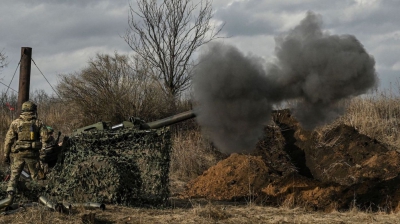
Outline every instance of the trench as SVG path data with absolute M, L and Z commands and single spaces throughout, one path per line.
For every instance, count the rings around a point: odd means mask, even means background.
M 296 145 L 297 140 L 294 136 L 295 130 L 286 124 L 278 122 L 275 123 L 280 127 L 280 129 L 281 133 L 285 140 L 285 142 L 284 151 L 288 154 L 293 165 L 297 167 L 300 175 L 310 178 L 314 178 L 309 168 L 307 167 L 306 162 L 306 157 L 305 153 L 301 148 Z

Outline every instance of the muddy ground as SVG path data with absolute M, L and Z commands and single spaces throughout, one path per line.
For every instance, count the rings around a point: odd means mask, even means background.
M 323 132 L 303 130 L 299 124 L 288 110 L 274 111 L 273 118 L 275 124 L 265 128 L 265 135 L 251 155 L 234 154 L 207 170 L 203 174 L 189 183 L 185 191 L 180 194 L 181 198 L 205 198 L 211 200 L 221 200 L 234 201 L 253 200 L 262 205 L 277 206 L 297 206 L 320 211 L 347 210 L 354 207 L 367 211 L 377 211 L 398 212 L 400 208 L 400 187 L 400 156 L 398 152 L 391 150 L 383 144 L 360 133 L 352 127 L 344 125 L 340 125 Z

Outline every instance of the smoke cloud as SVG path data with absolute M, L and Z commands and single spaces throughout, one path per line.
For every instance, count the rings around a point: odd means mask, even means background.
M 374 68 L 375 64 L 373 57 L 368 54 L 360 42 L 353 35 L 331 35 L 321 30 L 322 22 L 321 17 L 312 12 L 308 12 L 306 17 L 293 29 L 286 34 L 276 37 L 275 62 L 266 64 L 259 57 L 243 54 L 235 47 L 220 43 L 209 44 L 201 53 L 200 62 L 194 72 L 193 82 L 195 99 L 198 104 L 196 110 L 198 122 L 220 150 L 227 153 L 236 152 L 243 152 L 253 149 L 263 131 L 263 127 L 271 118 L 272 105 L 287 100 L 296 99 L 298 103 L 292 110 L 294 114 L 304 128 L 311 129 L 331 121 L 339 116 L 344 110 L 337 104 L 342 100 L 365 93 L 377 84 L 377 76 Z

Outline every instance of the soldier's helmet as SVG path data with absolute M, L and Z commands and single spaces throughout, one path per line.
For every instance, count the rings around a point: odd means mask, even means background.
M 48 134 L 49 133 L 54 133 L 54 129 L 50 126 L 46 126 Z
M 37 105 L 30 101 L 27 101 L 22 104 L 21 112 L 36 112 L 37 110 Z

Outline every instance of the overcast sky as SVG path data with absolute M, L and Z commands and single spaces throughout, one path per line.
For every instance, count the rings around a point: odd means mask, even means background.
M 59 74 L 69 74 L 80 70 L 86 66 L 89 59 L 95 57 L 96 53 L 112 54 L 116 51 L 121 54 L 133 52 L 121 37 L 126 32 L 128 25 L 129 1 L 133 4 L 136 0 L 1 0 L 0 15 L 0 50 L 8 56 L 8 66 L 0 72 L 0 81 L 8 85 L 17 67 L 20 56 L 21 47 L 30 47 L 34 50 L 32 57 L 53 87 L 57 85 Z M 337 35 L 348 34 L 354 35 L 363 44 L 365 48 L 376 60 L 376 67 L 380 82 L 380 89 L 390 89 L 390 82 L 397 91 L 397 83 L 400 72 L 400 12 L 400 0 L 238 0 L 214 0 L 213 7 L 215 11 L 214 20 L 216 24 L 226 22 L 221 36 L 229 37 L 222 41 L 235 45 L 243 52 L 260 56 L 268 60 L 274 56 L 274 37 L 286 32 L 298 24 L 305 17 L 306 12 L 310 10 L 322 16 L 323 23 L 323 29 Z M 44 89 L 49 93 L 53 92 L 51 87 L 32 63 L 31 80 L 31 91 L 38 89 Z M 18 91 L 19 68 L 10 87 Z M 7 87 L 0 83 L 0 92 L 4 91 Z

